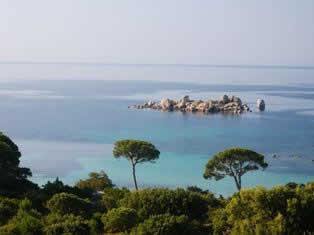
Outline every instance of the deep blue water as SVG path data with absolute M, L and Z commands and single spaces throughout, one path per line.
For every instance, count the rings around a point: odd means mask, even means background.
M 132 138 L 150 141 L 158 147 L 161 152 L 160 159 L 154 164 L 147 163 L 139 166 L 137 172 L 139 185 L 146 186 L 184 187 L 190 185 L 197 185 L 218 194 L 230 194 L 236 190 L 230 178 L 219 182 L 202 179 L 205 163 L 216 153 L 228 147 L 245 147 L 263 153 L 270 164 L 269 168 L 262 172 L 247 173 L 243 181 L 244 187 L 259 185 L 271 186 L 291 182 L 307 182 L 314 179 L 314 115 L 314 84 L 310 78 L 308 71 L 305 79 L 288 84 L 278 82 L 255 85 L 238 84 L 227 79 L 223 84 L 201 84 L 202 81 L 190 82 L 177 80 L 173 82 L 143 81 L 116 81 L 109 79 L 102 81 L 88 80 L 82 81 L 74 80 L 49 80 L 0 82 L 0 103 L 1 117 L 0 128 L 17 142 L 23 154 L 22 164 L 32 169 L 34 175 L 32 181 L 43 183 L 58 176 L 67 183 L 72 184 L 85 177 L 92 171 L 104 170 L 117 185 L 132 187 L 131 170 L 129 163 L 125 160 L 115 160 L 112 155 L 113 142 L 120 139 Z M 217 98 L 225 93 L 232 95 L 237 95 L 253 109 L 252 113 L 235 116 L 217 114 L 213 115 L 185 114 L 174 112 L 164 112 L 128 109 L 129 105 L 157 99 L 164 97 L 179 98 L 187 94 L 194 98 Z M 256 112 L 254 108 L 257 98 L 265 98 L 267 108 L 265 112 Z M 254 73 L 265 73 L 264 69 L 255 69 Z M 275 153 L 280 157 L 274 159 L 270 156 Z M 276 69 L 273 76 L 279 73 Z

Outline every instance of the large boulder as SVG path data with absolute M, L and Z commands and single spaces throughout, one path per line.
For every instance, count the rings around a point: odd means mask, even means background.
M 257 109 L 261 111 L 264 111 L 265 109 L 265 101 L 262 99 L 258 99 L 256 105 Z
M 235 96 L 233 96 L 231 102 L 234 102 L 240 105 L 242 105 L 242 102 L 240 98 Z
M 201 102 L 203 103 L 199 103 L 196 108 L 197 110 L 201 112 L 205 112 L 208 111 L 209 105 L 209 103 L 205 102 Z
M 238 103 L 234 102 L 232 102 L 225 104 L 224 107 L 225 108 L 233 107 L 240 106 Z
M 225 104 L 229 103 L 230 101 L 229 97 L 227 95 L 223 95 L 220 99 L 219 102 Z
M 162 99 L 160 103 L 161 106 L 163 110 L 173 110 L 174 102 L 174 101 L 167 98 L 166 99 Z
M 179 101 L 182 102 L 186 103 L 190 101 L 189 96 L 185 96 Z
M 187 103 L 190 102 L 189 96 L 184 96 L 183 98 L 179 100 L 175 107 L 179 109 L 183 109 L 186 108 Z

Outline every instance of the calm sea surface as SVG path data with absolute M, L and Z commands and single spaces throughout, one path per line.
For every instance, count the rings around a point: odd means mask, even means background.
M 41 64 L 0 64 L 0 129 L 13 138 L 23 152 L 22 164 L 32 169 L 34 181 L 41 184 L 58 176 L 66 183 L 73 184 L 81 178 L 86 178 L 89 172 L 104 170 L 115 184 L 132 188 L 131 169 L 128 161 L 113 159 L 112 152 L 113 145 L 116 140 L 128 138 L 141 139 L 150 141 L 158 147 L 161 152 L 160 159 L 154 164 L 146 163 L 137 167 L 138 184 L 145 186 L 185 187 L 189 185 L 195 185 L 219 194 L 229 195 L 237 190 L 230 178 L 220 181 L 207 181 L 202 178 L 205 163 L 216 153 L 229 147 L 243 147 L 252 149 L 264 154 L 270 166 L 267 170 L 247 174 L 243 180 L 244 187 L 263 185 L 267 187 L 292 182 L 304 183 L 314 179 L 314 69 L 278 68 L 240 68 L 232 67 L 224 68 L 196 66 L 125 66 L 61 64 L 57 65 Z M 164 112 L 128 109 L 129 105 L 168 97 L 178 99 L 187 94 L 193 99 L 216 99 L 224 94 L 241 96 L 243 102 L 248 103 L 254 112 L 237 116 L 216 114 L 212 115 L 184 114 L 177 112 Z M 256 98 L 263 98 L 266 102 L 266 112 L 255 112 Z M 274 153 L 280 156 L 275 159 L 271 157 Z

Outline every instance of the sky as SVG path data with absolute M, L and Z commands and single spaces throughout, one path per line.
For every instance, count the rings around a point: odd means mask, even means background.
M 147 64 L 215 64 L 260 65 L 291 65 L 314 66 L 314 26 L 314 0 L 173 0 L 91 0 L 55 0 L 51 1 L 35 0 L 0 0 L 0 62 L 67 62 Z

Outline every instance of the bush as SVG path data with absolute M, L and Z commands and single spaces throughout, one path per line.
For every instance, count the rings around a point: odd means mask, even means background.
M 55 194 L 64 193 L 73 194 L 81 198 L 85 198 L 92 199 L 93 197 L 93 193 L 91 190 L 87 189 L 81 189 L 77 187 L 67 186 L 69 185 L 64 185 L 63 182 L 56 178 L 56 180 L 52 182 L 48 181 L 45 185 L 43 185 L 41 189 L 34 191 L 28 192 L 25 197 L 31 198 L 34 206 L 37 210 L 45 214 L 49 212 L 45 206 L 45 205 L 49 199 L 50 200 Z
M 228 223 L 227 221 L 228 219 L 228 215 L 225 210 L 225 209 L 220 208 L 222 209 L 217 209 L 213 214 L 212 219 L 211 217 L 213 230 L 214 231 L 214 235 L 216 235 L 225 234 L 223 233 L 230 234 L 225 232 L 230 232 L 231 227 Z
M 184 215 L 179 216 L 175 216 L 168 214 L 165 214 L 161 215 L 154 215 L 147 219 L 142 223 L 132 230 L 131 234 L 134 235 L 180 235 L 201 234 L 197 231 L 196 226 L 189 222 L 189 221 L 188 217 Z
M 85 235 L 90 234 L 88 223 L 89 222 L 82 217 L 80 216 L 75 216 L 71 214 L 62 216 L 57 214 L 50 214 L 46 219 L 46 225 L 44 229 L 45 235 L 69 235 L 73 234 L 78 235 Z
M 102 214 L 98 212 L 94 213 L 92 217 L 88 222 L 90 229 L 91 234 L 96 235 L 102 234 L 104 229 L 104 226 L 101 220 L 102 216 Z
M 9 222 L 9 226 L 8 224 L 7 229 L 11 229 L 12 234 L 27 235 L 39 235 L 43 234 L 43 225 L 40 219 L 41 217 L 40 213 L 33 209 L 31 201 L 28 199 L 23 199 L 19 204 L 19 208 L 17 213 Z
M 0 228 L 0 234 L 3 235 L 20 235 L 20 234 L 17 229 L 15 224 L 9 224 L 5 225 L 1 227 Z
M 43 226 L 40 220 L 41 219 L 39 219 L 27 214 L 22 215 L 24 216 L 19 216 L 19 219 L 16 219 L 14 223 L 17 231 L 22 235 L 39 235 L 43 234 Z
M 196 219 L 201 220 L 208 217 L 207 216 L 208 207 L 211 203 L 211 197 L 207 196 L 205 197 L 201 194 L 187 191 L 182 189 L 171 190 L 167 189 L 142 189 L 144 190 L 135 191 L 131 193 L 126 195 L 125 198 L 120 201 L 121 206 L 135 209 L 142 220 L 148 219 L 151 215 L 167 214 L 176 215 L 187 215 L 191 220 Z
M 18 201 L 13 199 L 5 198 L 0 198 L 0 226 L 5 225 L 13 216 L 17 214 L 18 208 Z
M 287 220 L 286 226 L 288 226 L 288 232 L 292 233 L 294 232 L 299 233 L 300 231 L 303 233 L 314 233 L 314 225 L 313 221 L 314 209 L 314 181 L 306 185 L 302 185 L 298 186 L 295 190 L 295 194 L 294 198 L 290 198 L 287 202 L 287 211 L 286 222 Z
M 206 194 L 210 193 L 209 190 L 204 190 L 196 186 L 189 186 L 185 189 L 188 191 L 197 193 Z
M 101 218 L 104 225 L 104 228 L 105 232 L 114 232 L 112 233 L 119 232 L 124 232 L 129 230 L 136 225 L 138 221 L 138 217 L 135 210 L 127 208 L 121 207 L 120 208 L 116 208 L 111 210 Z
M 52 182 L 48 181 L 47 184 L 43 185 L 42 189 L 39 191 L 48 197 L 47 198 L 48 201 L 53 195 L 64 192 L 65 193 L 73 194 L 79 197 L 84 198 L 92 198 L 93 196 L 93 191 L 89 189 L 81 189 L 77 187 L 73 187 L 68 185 L 64 185 L 63 182 L 56 178 L 56 180 Z
M 216 235 L 230 230 L 232 234 L 309 234 L 314 232 L 313 216 L 314 212 L 314 183 L 310 183 L 305 186 L 300 185 L 295 187 L 285 186 L 277 186 L 268 190 L 263 187 L 259 187 L 251 189 L 247 189 L 241 190 L 239 194 L 234 195 L 223 210 L 217 212 L 213 219 L 213 226 Z
M 112 182 L 108 176 L 104 171 L 99 172 L 101 173 L 93 172 L 92 171 L 89 175 L 89 178 L 85 180 L 80 180 L 76 183 L 76 187 L 80 188 L 81 189 L 87 189 L 95 192 L 99 191 L 103 191 L 106 188 L 110 188 L 114 187 L 114 186 Z
M 104 191 L 103 200 L 102 198 L 103 205 L 107 211 L 108 211 L 119 206 L 119 201 L 123 198 L 128 194 L 131 192 L 126 188 L 118 189 L 120 188 L 106 188 Z
M 93 211 L 93 205 L 89 200 L 80 198 L 75 195 L 71 194 L 63 193 L 58 193 L 60 194 L 55 194 L 47 203 L 47 208 L 53 213 L 59 214 L 62 215 L 71 214 L 79 216 L 86 218 L 91 216 Z

